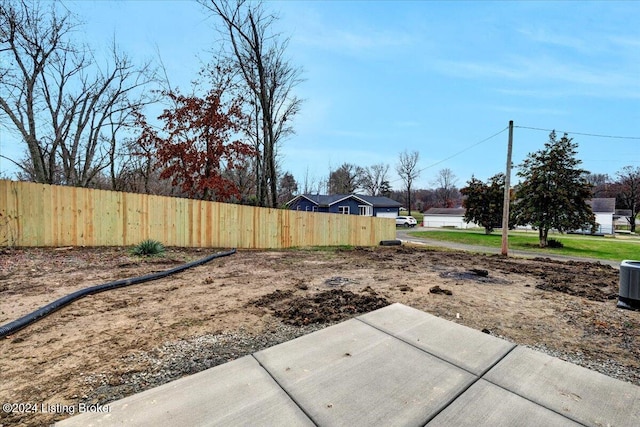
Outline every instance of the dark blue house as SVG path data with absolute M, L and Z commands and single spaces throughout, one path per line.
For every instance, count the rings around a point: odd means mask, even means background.
M 387 197 L 375 196 L 369 196 L 353 194 L 339 195 L 318 195 L 304 194 L 295 197 L 286 204 L 291 210 L 295 210 L 311 212 L 322 212 L 381 217 L 394 218 L 398 216 L 401 204 Z

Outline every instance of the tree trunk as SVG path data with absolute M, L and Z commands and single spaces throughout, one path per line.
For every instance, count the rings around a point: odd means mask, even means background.
M 543 248 L 547 247 L 548 243 L 548 229 L 544 228 L 540 228 L 539 231 L 539 244 L 541 248 Z

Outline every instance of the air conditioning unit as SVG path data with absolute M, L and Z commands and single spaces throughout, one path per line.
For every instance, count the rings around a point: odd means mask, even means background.
M 621 261 L 620 268 L 619 297 L 617 307 L 622 308 L 640 310 L 640 261 L 628 260 Z

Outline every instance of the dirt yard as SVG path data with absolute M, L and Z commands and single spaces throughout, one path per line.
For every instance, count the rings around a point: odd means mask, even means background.
M 0 413 L 0 426 L 42 426 L 67 417 L 82 404 L 107 404 L 114 400 L 227 361 L 394 302 L 399 302 L 514 342 L 534 348 L 640 386 L 640 313 L 616 308 L 618 289 L 618 271 L 597 263 L 560 262 L 542 259 L 530 260 L 401 246 L 342 250 L 242 251 L 170 277 L 86 297 L 0 341 L 0 403 L 7 404 Z M 0 325 L 4 325 L 56 299 L 81 288 L 162 270 L 209 255 L 208 251 L 171 249 L 163 257 L 137 258 L 121 248 L 63 248 L 57 249 L 15 249 L 0 251 Z

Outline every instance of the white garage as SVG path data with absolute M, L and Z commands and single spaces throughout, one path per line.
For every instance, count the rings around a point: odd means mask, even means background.
M 389 218 L 393 218 L 394 219 L 398 216 L 397 212 L 386 212 L 378 211 L 376 214 L 377 217 Z
M 465 208 L 430 208 L 424 213 L 423 226 L 432 228 L 449 227 L 464 229 L 471 228 L 475 228 L 480 226 L 472 222 L 467 224 L 464 220 Z

